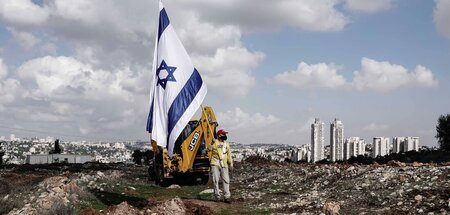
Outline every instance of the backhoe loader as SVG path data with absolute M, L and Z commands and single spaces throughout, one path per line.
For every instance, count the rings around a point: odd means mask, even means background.
M 149 177 L 154 180 L 156 184 L 164 186 L 169 184 L 174 179 L 190 184 L 206 184 L 209 179 L 211 153 L 207 149 L 212 143 L 215 137 L 215 131 L 218 124 L 216 120 L 215 115 L 211 107 L 202 107 L 202 115 L 200 120 L 191 120 L 186 126 L 175 142 L 173 157 L 170 157 L 166 147 L 159 147 L 155 141 L 151 142 L 154 155 L 153 163 L 149 166 Z

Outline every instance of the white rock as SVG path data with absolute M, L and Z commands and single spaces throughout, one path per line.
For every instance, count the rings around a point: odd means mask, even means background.
M 97 175 L 100 177 L 105 177 L 105 174 L 103 172 L 99 171 L 97 171 Z
M 421 202 L 423 200 L 423 196 L 421 195 L 416 195 L 414 199 L 418 202 Z
M 210 194 L 214 193 L 214 189 L 207 189 L 202 191 L 198 194 L 202 195 L 205 194 Z
M 175 189 L 182 188 L 180 186 L 176 184 L 173 184 L 168 187 L 166 188 L 169 189 Z

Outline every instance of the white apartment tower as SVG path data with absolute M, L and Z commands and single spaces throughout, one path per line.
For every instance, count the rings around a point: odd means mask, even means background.
M 403 148 L 403 152 L 412 151 L 419 151 L 419 137 L 406 137 L 404 141 Z
M 406 138 L 404 137 L 394 137 L 393 140 L 393 151 L 391 152 L 395 153 L 399 153 L 403 151 L 403 148 L 404 142 Z
M 389 154 L 390 139 L 386 137 L 375 137 L 373 138 L 372 157 L 375 158 L 378 156 L 384 156 L 388 154 Z
M 324 159 L 324 123 L 319 120 L 321 119 L 317 118 L 316 118 L 314 123 L 312 124 L 311 125 L 311 162 L 316 162 Z
M 393 153 L 397 153 L 411 151 L 419 151 L 419 137 L 394 137 L 393 140 Z
M 365 153 L 365 141 L 359 137 L 349 137 L 351 138 L 347 138 L 344 144 L 344 160 L 347 160 L 351 158 L 352 157 L 356 157 L 359 155 L 364 155 Z
M 344 148 L 343 150 L 344 144 L 344 127 L 343 122 L 336 118 L 335 119 L 330 125 L 330 153 L 331 161 L 334 162 L 338 160 L 343 160 L 344 158 Z

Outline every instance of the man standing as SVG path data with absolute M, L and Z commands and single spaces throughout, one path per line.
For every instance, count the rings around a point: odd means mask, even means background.
M 228 142 L 226 142 L 227 138 L 227 133 L 224 129 L 217 130 L 217 139 L 215 139 L 213 143 L 210 147 L 212 154 L 211 163 L 210 161 L 214 188 L 214 192 L 216 200 L 219 201 L 221 198 L 219 187 L 219 182 L 222 178 L 225 202 L 231 203 L 231 195 L 229 187 L 230 186 L 229 169 L 232 170 L 233 168 L 233 162 L 231 154 L 230 146 Z

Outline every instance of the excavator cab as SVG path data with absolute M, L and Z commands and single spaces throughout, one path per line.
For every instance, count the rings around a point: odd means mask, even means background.
M 177 139 L 174 146 L 174 153 L 172 157 L 169 156 L 166 148 L 158 146 L 156 142 L 152 141 L 152 146 L 154 153 L 153 163 L 149 166 L 149 177 L 154 180 L 156 184 L 162 185 L 162 186 L 170 184 L 171 181 L 174 181 L 191 184 L 206 184 L 209 179 L 210 163 L 211 155 L 206 148 L 211 144 L 215 137 L 215 131 L 218 124 L 216 120 L 215 115 L 211 107 L 202 107 L 202 116 L 200 120 L 191 120 L 185 127 Z

